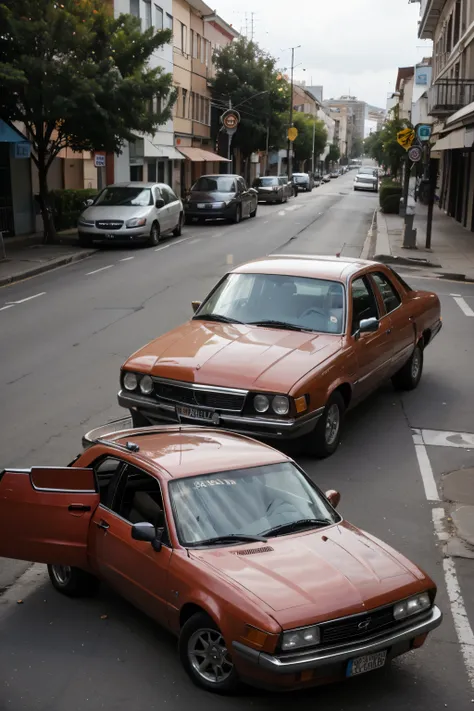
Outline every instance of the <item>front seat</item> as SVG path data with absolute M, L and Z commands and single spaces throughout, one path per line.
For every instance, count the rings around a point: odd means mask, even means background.
M 344 298 L 341 290 L 331 292 L 328 296 L 328 331 L 334 333 L 340 333 L 342 329 L 342 324 L 344 304 Z
M 153 499 L 151 495 L 146 492 L 141 491 L 135 493 L 129 519 L 132 524 L 138 523 L 147 522 L 158 528 L 164 527 L 164 512 L 160 505 Z

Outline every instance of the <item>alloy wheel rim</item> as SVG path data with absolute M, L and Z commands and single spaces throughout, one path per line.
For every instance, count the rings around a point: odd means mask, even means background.
M 51 568 L 53 576 L 58 584 L 62 586 L 66 585 L 70 582 L 71 576 L 72 571 L 70 566 L 57 565 L 53 565 Z
M 419 374 L 421 363 L 421 355 L 419 349 L 417 348 L 414 353 L 412 358 L 411 369 L 411 375 L 413 380 L 416 380 Z
M 326 418 L 325 435 L 326 442 L 329 446 L 333 445 L 337 438 L 339 430 L 340 424 L 340 413 L 338 405 L 333 403 L 328 410 Z
M 223 637 L 219 631 L 207 628 L 197 630 L 191 637 L 188 643 L 188 656 L 193 669 L 197 675 L 207 682 L 213 684 L 223 683 L 229 678 L 233 671 L 233 665 Z

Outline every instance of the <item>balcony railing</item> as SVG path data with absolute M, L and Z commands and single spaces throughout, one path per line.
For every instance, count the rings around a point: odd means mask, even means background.
M 474 101 L 474 79 L 454 78 L 437 80 L 430 88 L 428 94 L 428 111 L 430 115 L 437 117 L 447 116 L 466 106 Z

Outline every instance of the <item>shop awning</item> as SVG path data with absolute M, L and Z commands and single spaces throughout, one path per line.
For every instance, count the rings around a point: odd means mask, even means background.
M 183 154 L 187 158 L 193 162 L 230 162 L 230 160 L 223 157 L 213 152 L 196 147 L 179 147 L 179 152 Z
M 170 160 L 184 160 L 184 156 L 177 150 L 172 146 L 165 146 L 153 144 L 157 150 L 158 153 L 158 157 L 166 158 Z
M 4 121 L 0 119 L 0 142 L 7 143 L 28 143 L 28 139 L 19 132 L 14 128 L 10 126 Z
M 472 146 L 472 133 L 466 131 L 466 128 L 460 128 L 443 136 L 433 145 L 432 150 L 437 151 L 461 149 L 467 148 Z

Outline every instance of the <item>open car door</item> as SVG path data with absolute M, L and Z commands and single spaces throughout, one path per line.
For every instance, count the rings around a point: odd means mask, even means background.
M 92 469 L 69 467 L 36 467 L 29 470 L 5 470 L 0 473 L 0 556 L 35 562 L 66 565 L 88 569 L 87 545 L 89 524 L 93 513 L 99 503 L 96 480 Z

